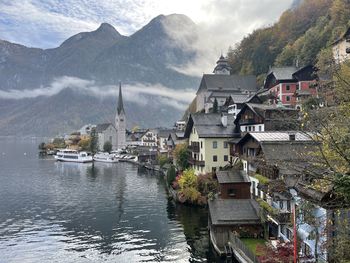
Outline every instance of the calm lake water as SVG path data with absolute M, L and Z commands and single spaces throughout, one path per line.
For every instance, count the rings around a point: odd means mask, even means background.
M 37 147 L 40 141 L 34 140 L 24 140 L 0 138 L 0 262 L 119 262 L 213 262 L 217 260 L 210 248 L 207 229 L 207 212 L 201 209 L 175 205 L 167 199 L 164 179 L 160 176 L 140 169 L 134 165 L 125 163 L 109 164 L 100 163 L 90 164 L 59 163 L 50 158 L 38 158 Z

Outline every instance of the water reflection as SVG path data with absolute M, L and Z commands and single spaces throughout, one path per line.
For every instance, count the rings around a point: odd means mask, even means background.
M 200 262 L 216 260 L 210 250 L 207 232 L 207 215 L 206 210 L 175 205 L 167 200 L 163 177 L 126 163 L 108 164 L 104 163 L 86 164 L 56 162 L 49 158 L 39 159 L 36 153 L 36 144 L 17 142 L 11 142 L 13 147 L 0 140 L 1 149 L 6 149 L 6 156 L 0 158 L 0 256 L 0 262 L 152 262 Z M 16 151 L 29 153 L 15 159 Z

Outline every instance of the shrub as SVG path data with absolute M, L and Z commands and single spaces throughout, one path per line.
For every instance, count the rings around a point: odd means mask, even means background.
M 163 155 L 160 155 L 156 158 L 158 159 L 158 164 L 159 162 L 160 167 L 163 167 L 165 164 L 170 163 L 169 157 L 168 159 L 167 157 Z
M 182 175 L 181 176 L 178 181 L 181 190 L 183 190 L 185 188 L 192 187 L 196 188 L 197 186 L 197 178 L 195 174 L 193 169 L 186 169 L 188 170 L 184 170 Z
M 202 174 L 197 177 L 198 189 L 201 194 L 205 196 L 206 196 L 210 193 L 216 193 L 218 190 L 218 184 L 216 179 L 214 179 L 212 174 Z

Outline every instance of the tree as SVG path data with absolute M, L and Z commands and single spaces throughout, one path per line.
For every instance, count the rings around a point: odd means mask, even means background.
M 96 128 L 92 128 L 90 135 L 90 145 L 89 149 L 92 153 L 96 153 L 98 150 L 98 136 L 96 130 Z
M 89 138 L 84 138 L 80 140 L 78 144 L 78 146 L 82 149 L 80 150 L 87 151 L 90 149 L 90 145 L 91 139 Z
M 41 142 L 38 147 L 39 150 L 46 150 L 46 147 L 45 142 Z
M 213 108 L 213 113 L 218 113 L 218 102 L 216 98 L 214 99 Z
M 176 164 L 180 170 L 183 170 L 188 168 L 189 166 L 188 160 L 190 156 L 189 155 L 188 147 L 187 144 L 183 143 L 183 144 L 177 144 L 174 150 L 174 155 L 176 163 Z
M 196 203 L 201 195 L 199 191 L 197 189 L 198 184 L 197 180 L 197 176 L 195 174 L 193 169 L 187 169 L 183 171 L 183 173 L 178 181 L 178 182 L 180 189 L 179 193 L 180 197 L 180 200 L 186 201 L 190 201 L 192 203 Z
M 172 165 L 171 166 L 167 171 L 167 182 L 169 186 L 175 181 L 176 177 L 176 172 L 175 167 L 176 166 Z
M 103 146 L 103 151 L 106 152 L 110 153 L 112 149 L 112 143 L 110 141 L 106 141 Z

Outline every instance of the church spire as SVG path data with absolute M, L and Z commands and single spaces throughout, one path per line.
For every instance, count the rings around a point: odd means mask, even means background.
M 119 82 L 119 95 L 118 100 L 117 111 L 118 115 L 122 113 L 126 114 L 125 113 L 123 105 L 122 93 L 121 86 L 121 82 Z

